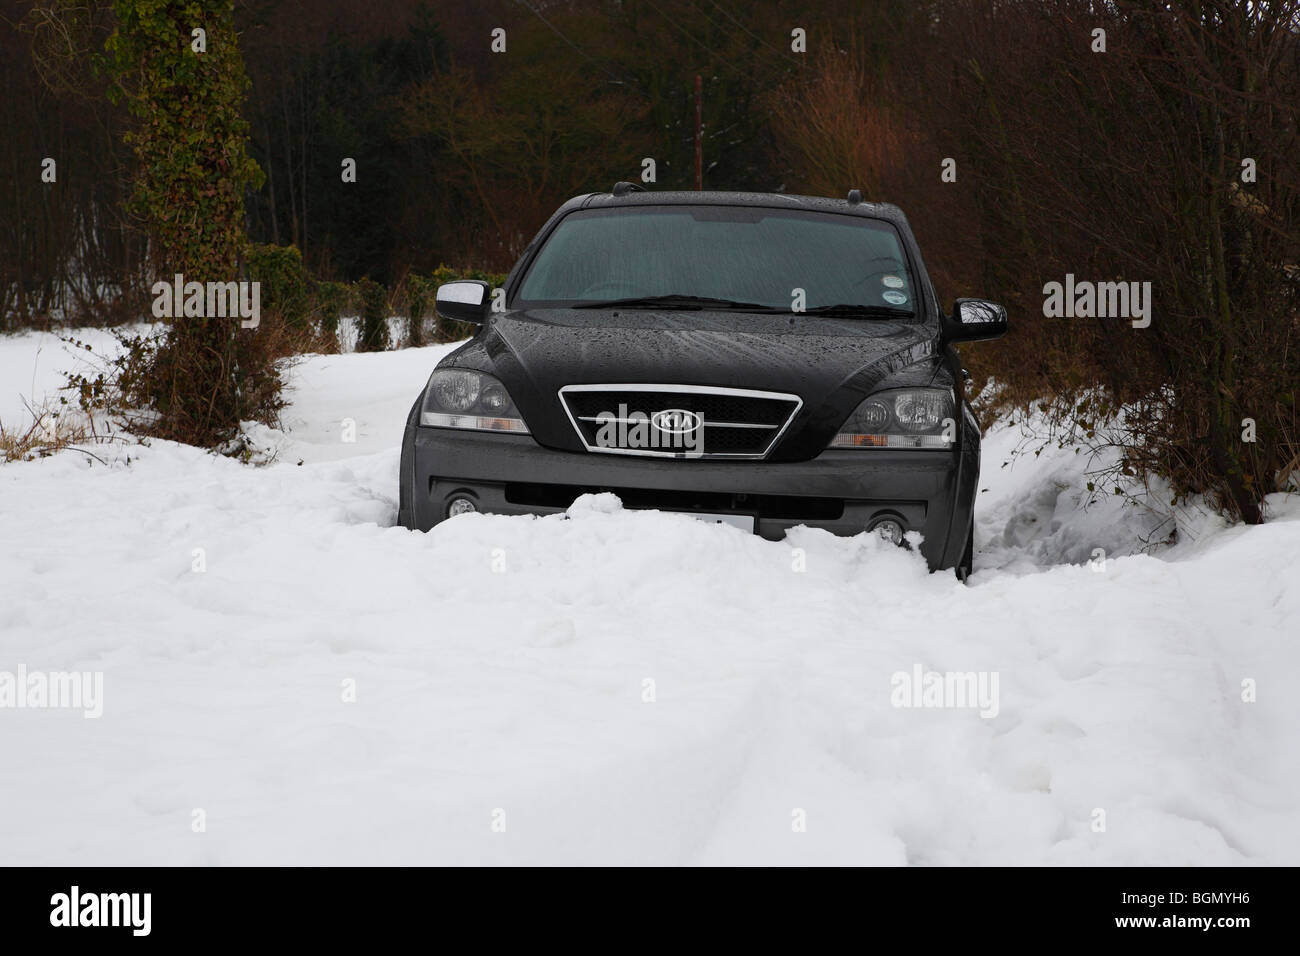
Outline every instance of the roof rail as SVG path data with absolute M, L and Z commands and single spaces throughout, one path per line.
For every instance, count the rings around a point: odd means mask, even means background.
M 847 201 L 850 206 L 860 204 L 863 200 L 862 194 L 860 190 L 855 188 L 849 190 L 847 197 Z
M 620 181 L 615 183 L 610 192 L 613 196 L 617 197 L 625 195 L 632 192 L 644 192 L 645 190 L 640 186 L 634 183 L 626 181 Z

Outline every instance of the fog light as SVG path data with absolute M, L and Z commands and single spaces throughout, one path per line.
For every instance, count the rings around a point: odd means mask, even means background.
M 467 498 L 459 497 L 452 500 L 448 507 L 447 513 L 449 518 L 464 514 L 477 512 L 477 508 L 474 502 Z
M 902 544 L 904 536 L 904 529 L 899 521 L 892 519 L 884 519 L 873 526 L 872 530 L 884 540 L 895 545 Z

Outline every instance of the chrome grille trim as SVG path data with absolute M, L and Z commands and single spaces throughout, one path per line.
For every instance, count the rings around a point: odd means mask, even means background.
M 558 390 L 558 399 L 586 451 L 595 453 L 628 455 L 642 457 L 686 458 L 681 453 L 672 451 L 602 447 L 589 443 L 579 421 L 596 421 L 594 416 L 575 417 L 567 399 L 568 393 L 621 392 L 652 392 L 762 399 L 785 402 L 791 406 L 783 422 L 778 425 L 744 422 L 713 422 L 706 419 L 701 425 L 706 428 L 767 429 L 776 432 L 760 453 L 711 453 L 706 451 L 697 457 L 701 460 L 715 460 L 730 459 L 760 460 L 766 458 L 785 433 L 802 408 L 803 400 L 798 394 L 715 386 L 703 386 L 655 383 L 602 383 L 593 384 L 565 385 Z

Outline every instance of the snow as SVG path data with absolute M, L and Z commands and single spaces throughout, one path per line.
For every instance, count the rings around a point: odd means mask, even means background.
M 78 350 L 64 342 L 65 338 L 72 337 L 89 344 L 98 352 L 112 351 L 117 343 L 109 330 L 91 328 L 65 333 L 29 331 L 0 337 L 0 423 L 9 428 L 25 427 L 32 421 L 32 411 L 37 410 L 48 400 L 51 408 L 57 402 L 60 389 L 65 381 L 63 373 L 70 370 L 92 371 L 93 355 Z
M 271 463 L 256 467 L 165 442 L 105 448 L 106 465 L 74 452 L 0 467 L 0 670 L 103 672 L 103 716 L 87 720 L 76 710 L 0 709 L 0 864 L 429 864 L 1300 864 L 1300 651 L 1294 638 L 1300 614 L 1300 506 L 1274 495 L 1269 525 L 1247 528 L 1204 519 L 1173 548 L 1150 548 L 1166 516 L 1108 501 L 1077 508 L 1088 462 L 1068 448 L 1009 458 L 1023 428 L 1006 422 L 989 431 L 983 464 L 975 573 L 968 587 L 870 536 L 843 539 L 805 528 L 779 543 L 670 514 L 624 511 L 612 495 L 581 499 L 566 518 L 460 517 L 424 535 L 395 528 L 398 444 L 406 412 L 445 346 L 378 354 L 309 356 L 294 365 L 283 429 L 249 429 Z M 896 707 L 895 675 L 924 671 L 997 674 L 997 714 L 983 718 L 975 708 Z M 0 339 L 0 416 L 57 385 L 53 340 L 31 335 Z M 1257 702 L 1242 701 L 1245 679 L 1257 681 Z M 343 419 L 356 421 L 356 442 L 343 442 Z

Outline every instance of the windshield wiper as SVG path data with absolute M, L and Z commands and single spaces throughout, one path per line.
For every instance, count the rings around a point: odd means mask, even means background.
M 886 317 L 911 317 L 915 315 L 914 311 L 897 307 L 861 304 L 834 304 L 806 309 L 802 314 L 817 315 L 844 316 L 848 317 L 859 316 Z
M 612 308 L 643 308 L 666 307 L 680 309 L 702 310 L 711 308 L 761 312 L 784 311 L 760 304 L 717 298 L 679 294 L 625 298 L 602 301 L 576 303 L 570 308 L 581 309 Z

